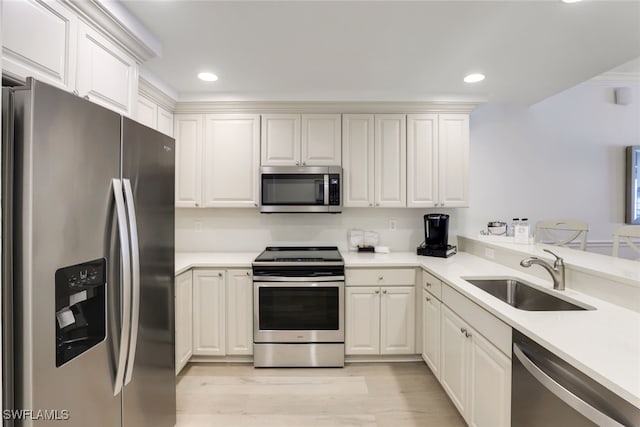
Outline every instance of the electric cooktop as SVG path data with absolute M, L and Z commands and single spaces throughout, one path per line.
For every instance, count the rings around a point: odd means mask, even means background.
M 301 263 L 310 262 L 318 263 L 319 262 L 343 262 L 343 259 L 337 247 L 333 246 L 318 246 L 316 247 L 268 247 L 256 258 L 254 262 L 259 263 L 265 263 L 276 262 L 280 263 L 285 262 Z

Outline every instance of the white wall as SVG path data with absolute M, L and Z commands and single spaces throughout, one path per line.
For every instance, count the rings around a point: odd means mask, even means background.
M 527 216 L 533 223 L 541 219 L 564 218 L 582 219 L 590 224 L 589 241 L 610 241 L 615 226 L 624 222 L 625 146 L 640 145 L 640 80 L 633 82 L 588 82 L 565 91 L 528 108 L 487 104 L 479 107 L 471 114 L 470 123 L 470 209 L 459 209 L 458 216 L 460 231 L 476 235 L 488 220 L 508 220 L 514 217 Z M 633 101 L 631 105 L 623 106 L 614 104 L 613 87 L 627 86 L 632 89 Z M 609 253 L 610 249 L 603 246 L 603 251 Z
M 424 238 L 423 215 L 431 211 L 424 209 L 391 209 L 345 208 L 341 214 L 261 214 L 255 209 L 184 209 L 176 209 L 176 251 L 261 251 L 268 245 L 288 244 L 295 245 L 321 244 L 336 245 L 343 251 L 347 251 L 347 230 L 353 228 L 372 230 L 380 233 L 380 245 L 389 246 L 392 251 L 415 251 L 416 247 Z M 450 236 L 454 236 L 456 228 L 455 209 L 443 209 L 436 211 L 450 214 Z M 397 219 L 397 231 L 390 231 L 389 219 Z M 196 227 L 201 227 L 201 231 L 196 231 Z

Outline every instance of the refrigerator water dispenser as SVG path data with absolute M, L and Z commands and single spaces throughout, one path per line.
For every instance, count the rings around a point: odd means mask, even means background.
M 56 350 L 56 368 L 85 352 L 105 339 L 106 323 L 105 309 L 106 289 L 106 259 L 100 259 L 59 269 L 55 272 Z

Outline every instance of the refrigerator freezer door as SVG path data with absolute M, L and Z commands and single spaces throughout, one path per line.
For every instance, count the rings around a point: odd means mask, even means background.
M 117 114 L 58 89 L 29 79 L 26 88 L 15 92 L 16 127 L 15 186 L 14 269 L 16 325 L 16 409 L 42 411 L 43 418 L 32 422 L 28 420 L 19 425 L 60 425 L 60 418 L 69 417 L 63 424 L 67 427 L 103 426 L 107 427 L 120 426 L 122 416 L 121 395 L 114 396 L 113 389 L 121 326 L 119 251 L 113 202 L 112 179 L 120 176 L 120 118 Z M 76 328 L 76 339 L 83 340 L 83 329 L 90 316 L 83 316 L 83 311 L 91 308 L 92 291 L 86 288 L 92 272 L 80 271 L 77 277 L 68 277 L 70 287 L 80 282 L 82 291 L 69 296 L 69 308 L 56 311 L 55 276 L 57 270 L 99 259 L 105 260 L 105 279 L 102 283 L 102 303 L 97 306 L 105 312 L 106 338 L 80 352 L 56 368 L 56 354 L 60 345 L 73 345 L 73 340 L 62 342 L 56 340 L 57 328 Z
M 174 326 L 174 166 L 175 148 L 174 139 L 123 117 L 123 180 L 130 180 L 135 209 L 139 246 L 140 272 L 139 311 L 131 317 L 138 317 L 137 344 L 133 347 L 135 354 L 129 354 L 128 370 L 130 374 L 123 393 L 124 427 L 172 427 L 176 424 Z

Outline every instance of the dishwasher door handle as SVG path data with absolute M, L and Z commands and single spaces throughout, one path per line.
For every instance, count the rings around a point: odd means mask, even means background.
M 546 388 L 565 403 L 599 426 L 604 427 L 626 427 L 612 418 L 611 417 L 590 405 L 560 384 L 548 375 L 531 360 L 524 353 L 518 345 L 514 342 L 513 347 L 513 353 L 529 373 Z

